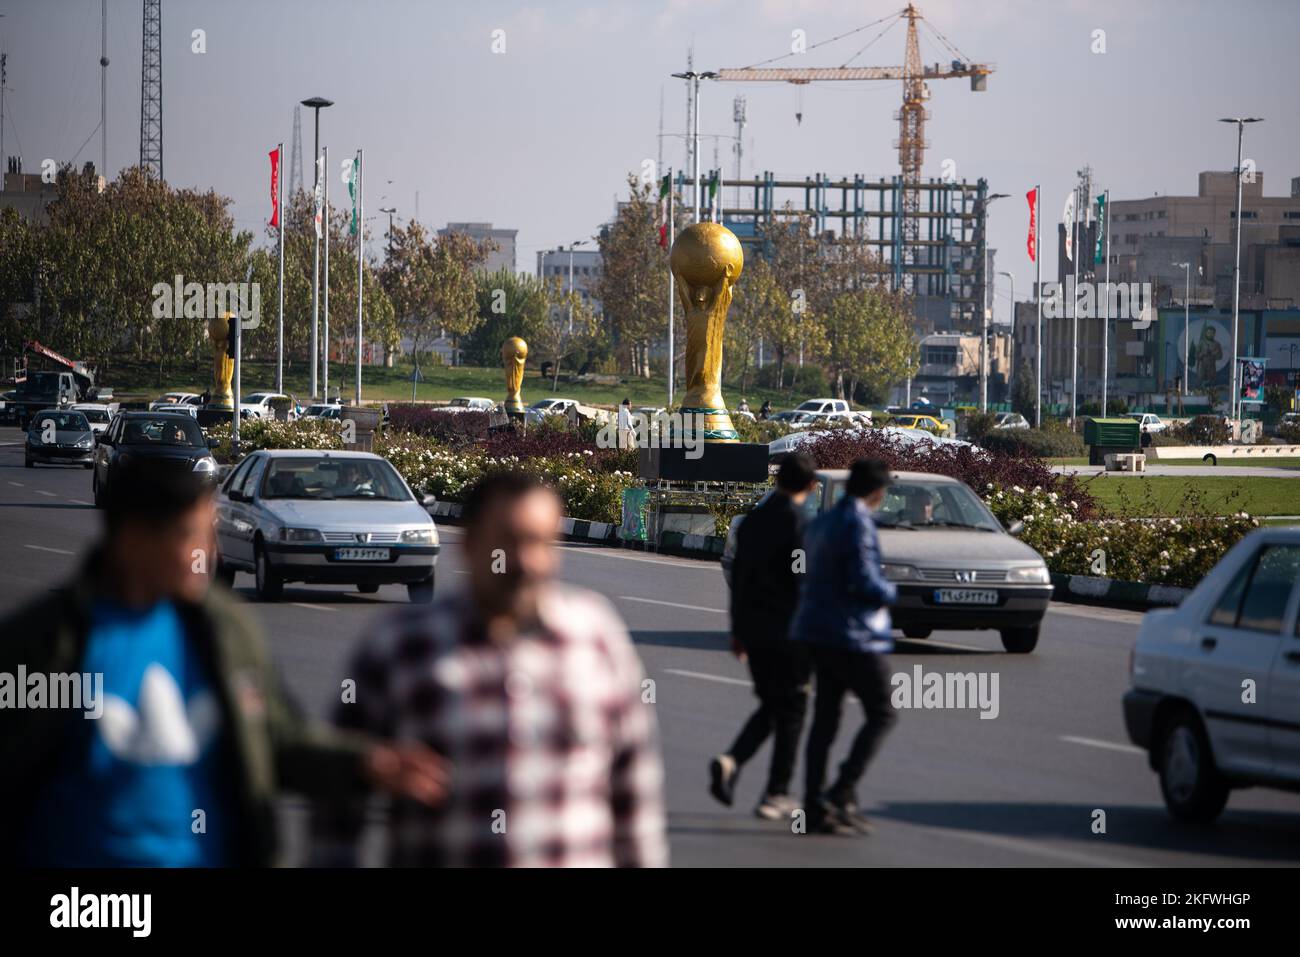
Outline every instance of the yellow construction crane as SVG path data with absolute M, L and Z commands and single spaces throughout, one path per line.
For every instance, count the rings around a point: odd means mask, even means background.
M 953 57 L 950 63 L 921 64 L 917 24 L 924 19 L 914 5 L 909 4 L 905 9 L 807 48 L 811 50 L 886 22 L 886 28 L 839 67 L 825 68 L 770 67 L 765 65 L 798 54 L 792 53 L 746 68 L 717 70 L 717 79 L 721 81 L 774 81 L 803 84 L 819 81 L 870 80 L 901 80 L 903 84 L 902 108 L 894 116 L 899 122 L 898 147 L 902 186 L 901 232 L 905 283 L 910 283 L 905 267 L 912 259 L 918 234 L 919 185 L 925 148 L 924 127 L 929 114 L 924 105 L 929 98 L 928 80 L 970 77 L 972 92 L 986 90 L 987 76 L 995 70 L 994 64 L 972 62 L 927 21 L 927 26 Z M 904 66 L 854 67 L 847 65 L 874 43 L 902 18 L 907 22 Z

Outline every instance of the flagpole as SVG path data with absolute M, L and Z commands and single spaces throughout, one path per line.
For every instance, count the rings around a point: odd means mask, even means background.
M 329 246 L 330 214 L 328 198 L 329 165 L 328 156 L 328 146 L 322 148 L 324 161 L 322 174 L 323 192 L 323 220 L 322 225 L 324 237 L 322 307 L 323 362 L 322 367 L 322 397 L 327 403 L 329 398 L 329 370 L 330 348 L 329 315 Z
M 667 410 L 671 413 L 674 400 L 675 360 L 674 349 L 674 314 L 675 282 L 670 260 L 669 264 L 668 303 L 668 343 Z M 670 255 L 675 236 L 674 194 L 671 168 L 669 174 L 668 207 L 667 215 L 668 221 L 668 247 Z
M 358 148 L 356 170 L 357 244 L 358 286 L 358 306 L 356 330 L 356 350 L 355 391 L 354 404 L 360 407 L 362 388 L 362 346 L 363 324 L 363 255 L 364 213 L 362 189 L 363 150 Z
M 1034 241 L 1036 272 L 1035 295 L 1037 306 L 1037 325 L 1036 340 L 1037 356 L 1036 360 L 1037 378 L 1037 394 L 1035 427 L 1041 427 L 1042 385 L 1042 311 L 1041 288 L 1041 250 L 1039 240 L 1042 210 L 1041 205 L 1041 185 L 1035 185 L 1035 215 L 1034 220 L 1035 230 Z
M 1108 416 L 1109 332 L 1109 278 L 1110 264 L 1109 260 L 1111 215 L 1109 204 L 1109 189 L 1103 192 L 1103 205 L 1105 220 L 1105 256 L 1103 312 L 1103 359 L 1101 412 L 1103 417 Z
M 278 229 L 278 316 L 276 390 L 278 394 L 283 392 L 284 324 L 284 234 L 285 213 L 283 207 L 283 142 L 277 146 L 277 207 Z
M 1072 316 L 1072 360 L 1070 424 L 1073 429 L 1077 413 L 1078 355 L 1078 287 L 1080 254 L 1079 243 L 1079 215 L 1080 191 L 1076 185 L 1073 215 L 1073 240 L 1072 247 L 1074 262 L 1074 288 L 1072 296 L 1073 303 Z M 328 329 L 328 312 L 326 312 L 326 329 Z M 328 255 L 325 260 L 328 264 Z

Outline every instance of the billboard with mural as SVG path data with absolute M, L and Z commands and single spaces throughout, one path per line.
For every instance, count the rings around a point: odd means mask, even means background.
M 1221 390 L 1229 386 L 1232 345 L 1229 320 L 1212 317 L 1198 317 L 1194 315 L 1190 319 L 1188 330 L 1190 337 L 1187 356 L 1190 373 L 1188 380 L 1189 392 L 1199 392 L 1212 387 Z M 1184 326 L 1181 314 L 1174 321 L 1166 314 L 1170 359 L 1169 378 L 1183 374 L 1184 340 Z

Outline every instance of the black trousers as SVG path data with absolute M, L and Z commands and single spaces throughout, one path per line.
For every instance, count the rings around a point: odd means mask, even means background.
M 774 738 L 766 794 L 788 794 L 806 711 L 810 680 L 810 666 L 807 644 L 788 641 L 756 642 L 746 649 L 747 660 L 760 706 L 749 718 L 728 752 L 740 766 L 748 761 L 771 734 Z
M 898 718 L 890 702 L 890 675 L 885 656 L 812 644 L 812 657 L 816 678 L 813 725 L 810 730 L 805 757 L 805 807 L 814 807 L 823 794 L 828 756 L 839 727 L 842 700 L 851 691 L 863 705 L 866 721 L 855 737 L 848 756 L 841 765 L 837 779 L 824 794 L 839 804 L 855 800 L 856 786 L 887 733 Z

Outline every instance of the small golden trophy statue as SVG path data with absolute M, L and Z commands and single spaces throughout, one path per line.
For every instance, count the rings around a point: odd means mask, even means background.
M 524 374 L 525 361 L 528 353 L 527 343 L 521 338 L 516 336 L 508 339 L 502 344 L 501 355 L 505 372 L 507 392 L 504 407 L 505 411 L 512 416 L 522 416 L 526 410 L 520 392 Z
M 696 416 L 704 416 L 703 439 L 707 442 L 738 442 L 739 438 L 727 411 L 720 391 L 725 321 L 732 298 L 732 289 L 743 270 L 743 252 L 739 240 L 728 228 L 716 223 L 704 222 L 689 226 L 676 237 L 670 255 L 670 266 L 675 279 L 678 298 L 686 316 L 687 337 L 685 359 L 686 390 L 681 409 L 684 433 L 693 434 Z
M 213 350 L 213 383 L 209 402 L 207 408 L 221 410 L 233 410 L 233 402 L 232 381 L 234 369 L 234 358 L 228 354 L 228 345 L 230 334 L 230 312 L 217 317 L 212 317 L 208 322 L 208 331 Z

